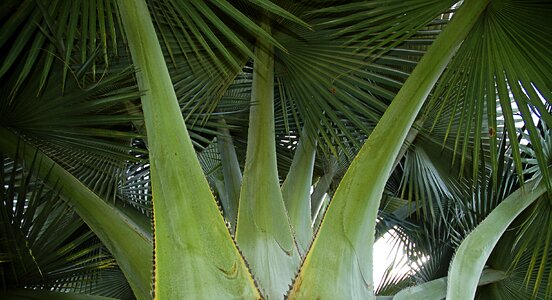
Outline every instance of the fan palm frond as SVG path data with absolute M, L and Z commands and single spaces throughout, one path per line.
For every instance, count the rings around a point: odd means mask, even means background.
M 33 290 L 53 291 L 92 294 L 113 297 L 129 298 L 130 288 L 112 257 L 78 215 L 65 203 L 60 198 L 59 191 L 48 187 L 36 176 L 36 169 L 39 165 L 32 162 L 25 169 L 18 156 L 13 160 L 1 154 L 0 175 L 0 219 L 2 238 L 0 247 L 2 254 L 2 290 L 9 293 L 11 290 L 23 288 Z M 117 289 L 106 288 L 105 274 L 119 274 L 121 283 Z
M 482 152 L 482 143 L 489 145 L 489 163 L 495 175 L 499 164 L 496 154 L 499 142 L 497 138 L 503 121 L 512 148 L 511 154 L 514 158 L 517 172 L 520 177 L 523 172 L 520 151 L 520 143 L 517 138 L 516 116 L 519 116 L 528 132 L 530 140 L 535 143 L 534 148 L 542 174 L 546 180 L 550 179 L 542 146 L 538 143 L 539 137 L 538 129 L 533 118 L 538 118 L 548 124 L 552 121 L 550 110 L 550 92 L 552 88 L 549 81 L 552 63 L 549 57 L 552 37 L 551 33 L 545 29 L 551 9 L 548 5 L 537 1 L 510 1 L 506 6 L 505 1 L 495 1 L 487 8 L 484 16 L 476 25 L 443 75 L 433 95 L 432 104 L 439 103 L 440 111 L 451 110 L 450 116 L 456 115 L 459 120 L 458 126 L 451 126 L 453 118 L 447 117 L 449 123 L 445 139 L 454 139 L 455 148 L 460 152 L 463 167 L 467 156 L 473 157 L 473 175 L 478 174 L 479 162 L 478 158 Z

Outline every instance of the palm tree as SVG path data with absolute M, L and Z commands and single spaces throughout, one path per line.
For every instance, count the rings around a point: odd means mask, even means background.
M 123 274 L 136 299 L 152 298 L 337 299 L 411 298 L 428 299 L 508 299 L 547 298 L 552 294 L 551 260 L 552 220 L 550 166 L 552 161 L 551 112 L 552 33 L 547 28 L 552 5 L 542 1 L 470 0 L 461 1 L 257 1 L 196 0 L 40 1 L 27 0 L 2 3 L 0 47 L 5 56 L 1 66 L 0 136 L 2 208 L 0 252 L 4 293 L 12 297 L 59 297 L 63 291 L 69 297 L 131 297 L 122 282 L 114 292 L 106 282 Z M 375 238 L 390 231 L 405 249 L 409 273 L 388 273 L 380 287 L 373 287 L 372 257 Z M 81 218 L 64 216 L 59 197 Z M 31 277 L 15 269 L 17 265 L 37 267 Z M 65 236 L 32 233 L 63 230 L 71 227 Z M 48 257 L 42 243 L 60 250 Z M 68 264 L 60 274 L 60 259 Z

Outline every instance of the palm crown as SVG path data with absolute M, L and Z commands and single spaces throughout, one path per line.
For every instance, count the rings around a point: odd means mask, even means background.
M 552 5 L 545 2 L 504 0 L 468 1 L 257 1 L 196 0 L 28 1 L 3 3 L 0 45 L 4 58 L 0 65 L 1 86 L 0 119 L 1 186 L 0 258 L 3 293 L 12 297 L 78 297 L 82 294 L 119 298 L 168 298 L 371 299 L 375 297 L 430 299 L 544 299 L 552 295 L 551 259 L 552 221 L 550 165 L 552 156 L 551 120 L 552 34 L 548 28 Z M 389 231 L 404 250 L 409 273 L 388 271 L 380 287 L 373 287 L 373 241 Z

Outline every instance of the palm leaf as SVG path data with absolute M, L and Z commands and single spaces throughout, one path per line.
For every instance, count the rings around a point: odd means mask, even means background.
M 0 248 L 2 253 L 2 289 L 10 294 L 16 289 L 26 288 L 31 295 L 33 290 L 54 291 L 91 294 L 122 298 L 130 292 L 128 284 L 116 266 L 115 261 L 82 220 L 61 198 L 57 188 L 52 189 L 45 185 L 37 176 L 37 168 L 44 167 L 32 160 L 24 169 L 18 157 L 13 160 L 1 154 L 2 165 L 0 170 L 1 196 L 0 230 L 3 237 Z M 105 284 L 103 275 L 110 272 L 121 275 L 121 289 L 99 289 L 95 287 Z
M 458 249 L 450 269 L 449 274 L 447 292 L 447 298 L 454 299 L 459 299 L 468 293 L 468 296 L 475 296 L 476 283 L 491 252 L 500 237 L 518 214 L 530 204 L 538 199 L 546 190 L 543 183 L 537 186 L 532 182 L 527 184 L 525 189 L 521 189 L 513 193 L 497 206 L 489 215 L 462 243 Z M 471 262 L 476 261 L 476 263 L 466 264 L 466 259 Z
M 538 141 L 538 130 L 533 120 L 533 115 L 550 124 L 550 83 L 545 79 L 550 77 L 550 58 L 546 56 L 547 50 L 540 51 L 536 49 L 550 49 L 551 33 L 542 29 L 548 21 L 546 16 L 550 14 L 550 7 L 539 2 L 514 1 L 507 5 L 499 1 L 489 6 L 484 17 L 476 24 L 471 34 L 462 45 L 457 54 L 444 74 L 433 96 L 432 102 L 445 106 L 454 107 L 460 120 L 460 125 L 452 129 L 450 125 L 447 131 L 448 138 L 455 139 L 455 148 L 460 149 L 462 165 L 469 153 L 473 158 L 473 174 L 477 174 L 479 156 L 481 152 L 480 142 L 489 143 L 491 156 L 489 160 L 495 174 L 498 164 L 495 155 L 498 143 L 496 133 L 500 131 L 499 126 L 502 118 L 508 134 L 518 174 L 522 175 L 522 166 L 514 111 L 518 110 L 531 141 Z M 542 147 L 535 142 L 535 153 L 538 158 L 539 166 L 547 181 L 549 177 Z M 498 100 L 502 113 L 495 108 Z
M 108 51 L 116 55 L 120 52 L 121 42 L 124 38 L 121 34 L 120 24 L 115 1 L 89 1 L 73 2 L 60 0 L 46 3 L 42 1 L 25 1 L 10 7 L 12 11 L 9 17 L 2 17 L 3 29 L 0 43 L 3 53 L 8 53 L 0 68 L 0 76 L 4 76 L 9 71 L 17 70 L 16 81 L 9 92 L 11 97 L 15 96 L 23 85 L 27 77 L 32 75 L 40 78 L 40 91 L 48 79 L 56 58 L 65 62 L 61 76 L 60 87 L 64 89 L 66 80 L 76 64 L 89 64 L 91 68 L 91 78 L 97 79 L 95 74 L 111 62 Z M 32 72 L 40 61 L 40 72 Z
M 373 296 L 371 261 L 376 214 L 387 177 L 381 174 L 390 174 L 393 162 L 422 104 L 456 49 L 480 15 L 487 3 L 479 1 L 475 1 L 461 8 L 418 65 L 395 98 L 349 168 L 335 194 L 311 248 L 302 266 L 291 291 L 292 297 L 333 297 L 346 295 L 351 298 L 360 297 L 364 298 Z M 321 274 L 317 270 L 331 267 L 339 274 Z M 343 257 L 349 257 L 347 261 L 335 259 L 336 250 Z M 365 176 L 372 173 L 378 174 L 373 176 Z M 463 13 L 469 14 L 462 18 Z M 332 247 L 332 252 L 327 251 Z
M 49 82 L 40 96 L 34 96 L 38 89 L 36 81 L 21 93 L 11 103 L 6 96 L 0 107 L 1 125 L 16 129 L 20 135 L 24 136 L 105 199 L 115 200 L 120 177 L 127 163 L 141 160 L 132 153 L 144 153 L 144 150 L 131 146 L 131 140 L 142 136 L 128 130 L 134 120 L 140 120 L 141 117 L 127 115 L 125 104 L 139 97 L 131 73 L 128 69 L 120 73 L 108 75 L 98 82 L 82 88 L 73 80 L 68 81 L 65 94 L 60 95 L 59 85 L 61 73 L 52 74 Z
M 36 161 L 39 166 L 36 171 L 51 187 L 60 183 L 61 195 L 66 200 L 71 202 L 72 206 L 79 215 L 93 230 L 115 257 L 136 294 L 143 298 L 147 293 L 145 286 L 149 284 L 149 274 L 150 262 L 148 258 L 151 250 L 151 236 L 143 224 L 134 219 L 121 210 L 107 203 L 73 176 L 38 149 L 9 130 L 1 127 L 0 132 L 0 149 L 14 157 L 18 150 L 18 144 L 22 144 L 20 154 L 25 161 L 33 161 L 33 157 L 39 157 Z

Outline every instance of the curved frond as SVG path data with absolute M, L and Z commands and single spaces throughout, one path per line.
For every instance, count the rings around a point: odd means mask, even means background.
M 502 122 L 508 134 L 508 139 L 518 175 L 522 174 L 522 162 L 520 152 L 520 143 L 517 138 L 518 127 L 517 122 L 522 122 L 533 144 L 539 167 L 545 179 L 550 179 L 543 150 L 539 142 L 539 130 L 534 119 L 538 119 L 549 125 L 552 120 L 550 112 L 550 99 L 552 88 L 550 81 L 552 66 L 551 54 L 552 44 L 552 33 L 547 29 L 552 9 L 548 3 L 536 1 L 493 1 L 460 48 L 457 54 L 441 78 L 431 101 L 439 106 L 438 116 L 447 116 L 442 119 L 437 118 L 435 122 L 449 122 L 444 140 L 453 140 L 454 147 L 461 155 L 462 167 L 466 166 L 466 157 L 473 157 L 472 173 L 476 175 L 482 150 L 481 143 L 489 144 L 490 149 L 488 161 L 495 173 L 499 164 L 496 155 L 498 147 L 497 133 L 501 130 Z M 460 122 L 452 125 L 455 117 Z
M 38 1 L 28 0 L 21 1 L 16 5 L 8 5 L 7 15 L 2 16 L 2 33 L 0 37 L 0 49 L 7 54 L 0 67 L 0 77 L 16 72 L 15 81 L 9 92 L 10 97 L 15 97 L 23 88 L 26 79 L 30 76 L 36 77 L 37 82 L 40 82 L 38 91 L 41 91 L 49 77 L 56 60 L 65 63 L 59 84 L 62 91 L 65 86 L 65 82 L 74 70 L 74 65 L 89 65 L 91 69 L 91 78 L 96 79 L 105 67 L 109 65 L 115 56 L 125 52 L 120 49 L 124 42 L 115 1 L 110 0 L 100 1 Z
M 2 289 L 6 291 L 23 288 L 33 290 L 54 291 L 90 294 L 113 297 L 126 298 L 132 293 L 126 280 L 118 268 L 113 258 L 82 220 L 67 204 L 60 199 L 59 191 L 48 187 L 37 177 L 36 170 L 40 166 L 33 161 L 25 169 L 17 156 L 15 161 L 0 154 L 0 230 L 2 238 L 0 242 Z M 105 288 L 107 274 L 119 274 L 120 286 L 109 289 Z
M 26 137 L 103 198 L 115 200 L 120 177 L 127 163 L 141 160 L 135 154 L 146 153 L 145 150 L 132 146 L 131 141 L 142 136 L 134 131 L 132 122 L 141 120 L 141 116 L 132 115 L 128 112 L 126 104 L 136 100 L 139 96 L 131 68 L 118 73 L 108 74 L 99 81 L 83 87 L 75 80 L 69 80 L 64 93 L 60 91 L 61 72 L 54 70 L 42 92 L 37 95 L 39 87 L 36 80 L 29 82 L 27 88 L 10 101 L 7 95 L 3 95 L 0 105 L 0 126 L 14 128 L 22 136 Z M 10 85 L 8 81 L 7 88 L 1 91 L 9 91 Z

